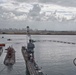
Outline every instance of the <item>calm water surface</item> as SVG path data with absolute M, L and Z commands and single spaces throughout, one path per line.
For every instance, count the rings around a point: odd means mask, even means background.
M 74 58 L 76 58 L 76 44 L 72 44 L 64 43 L 49 41 L 52 40 L 63 41 L 67 42 L 71 42 L 76 43 L 76 35 L 32 35 L 32 39 L 36 40 L 40 40 L 41 41 L 34 42 L 35 46 L 35 60 L 40 67 L 42 67 L 42 70 L 45 75 L 47 74 L 48 75 L 76 75 L 76 66 L 74 66 L 73 61 Z M 0 57 L 0 75 L 27 75 L 26 72 L 26 68 L 25 63 L 23 59 L 22 53 L 21 52 L 21 48 L 22 46 L 26 46 L 27 42 L 27 38 L 26 35 L 0 35 L 0 43 L 4 43 L 7 45 L 3 48 L 4 50 L 1 56 Z M 4 59 L 6 54 L 6 53 L 5 49 L 9 46 L 13 46 L 13 47 L 16 51 L 16 63 L 12 66 L 14 67 L 8 67 L 3 64 Z M 10 39 L 9 38 L 13 40 L 9 41 L 6 39 Z M 1 37 L 4 36 L 4 38 Z

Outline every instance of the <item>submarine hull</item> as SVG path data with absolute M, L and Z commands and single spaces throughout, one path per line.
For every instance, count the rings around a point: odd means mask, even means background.
M 4 64 L 7 66 L 10 65 L 14 65 L 15 63 L 15 50 L 13 48 L 13 52 L 11 53 L 11 57 L 8 53 L 8 51 L 6 55 L 6 56 L 4 60 Z

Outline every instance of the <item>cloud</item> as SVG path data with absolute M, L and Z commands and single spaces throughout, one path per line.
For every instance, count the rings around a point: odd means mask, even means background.
M 26 14 L 20 15 L 18 16 L 11 12 L 7 13 L 4 12 L 2 16 L 1 17 L 7 20 L 13 20 L 22 21 L 27 19 L 27 15 Z
M 60 5 L 65 6 L 74 6 L 75 8 L 76 4 L 76 0 L 17 0 L 15 1 L 22 2 L 37 2 L 44 3 L 48 3 Z
M 15 1 L 22 2 L 38 2 L 38 0 L 17 0 Z
M 1 6 L 3 10 L 13 11 L 22 12 L 29 12 L 30 9 L 32 9 L 32 5 L 30 4 L 25 3 L 13 2 L 9 2 L 1 4 L 0 3 L 0 8 Z
M 66 6 L 74 6 L 75 8 L 76 4 L 76 0 L 38 0 L 39 2 L 46 3 L 56 4 Z
M 46 3 L 48 4 L 44 3 L 33 3 L 19 2 L 13 0 L 9 1 L 11 0 L 7 1 L 9 2 L 1 3 L 0 6 L 1 12 L 0 10 L 1 16 L 0 14 L 1 18 L 5 18 L 4 17 L 8 19 L 17 20 L 21 21 L 24 20 L 31 20 L 44 21 L 42 20 L 50 21 L 52 18 L 57 20 L 62 21 L 63 19 L 67 20 L 76 19 L 76 8 L 74 7 L 65 7 L 53 4 Z
M 7 0 L 0 0 L 0 3 L 7 2 Z
M 66 0 L 46 0 L 46 2 L 45 4 L 45 0 L 41 1 L 43 0 L 38 1 L 40 2 L 34 2 L 38 0 L 6 0 L 8 1 L 1 2 L 0 5 L 0 28 L 23 28 L 27 26 L 28 25 L 32 28 L 42 29 L 61 30 L 76 30 L 76 7 L 62 6 L 61 7 L 62 3 L 65 4 L 63 3 L 67 4 L 68 3 L 64 1 Z M 70 1 L 69 1 L 68 5 L 72 2 Z

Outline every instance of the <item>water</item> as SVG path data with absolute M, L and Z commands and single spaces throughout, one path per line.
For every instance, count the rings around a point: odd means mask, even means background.
M 37 40 L 42 40 L 40 41 L 34 42 L 35 46 L 35 60 L 40 67 L 42 67 L 42 70 L 44 74 L 51 75 L 76 75 L 76 66 L 74 66 L 73 61 L 73 60 L 76 56 L 76 44 L 72 44 L 64 43 L 49 41 L 50 40 L 55 40 L 60 41 L 71 42 L 76 43 L 76 35 L 32 35 L 32 39 Z M 27 39 L 26 35 L 0 35 L 0 41 L 1 43 L 5 43 L 7 45 L 3 48 L 4 50 L 0 58 L 0 75 L 27 75 L 26 72 L 26 68 L 25 64 L 21 51 L 21 47 L 27 44 Z M 3 63 L 6 53 L 5 49 L 9 46 L 13 46 L 13 47 L 16 51 L 16 63 L 12 66 L 14 67 L 6 67 Z M 9 38 L 13 40 L 9 41 L 6 39 L 10 39 Z M 4 36 L 4 38 L 1 37 Z

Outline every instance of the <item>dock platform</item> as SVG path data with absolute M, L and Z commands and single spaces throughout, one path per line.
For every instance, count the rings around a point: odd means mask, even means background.
M 43 73 L 36 63 L 35 60 L 31 61 L 28 59 L 28 54 L 26 48 L 23 46 L 21 50 L 22 52 L 23 58 L 24 56 L 25 63 L 30 75 L 45 75 Z

